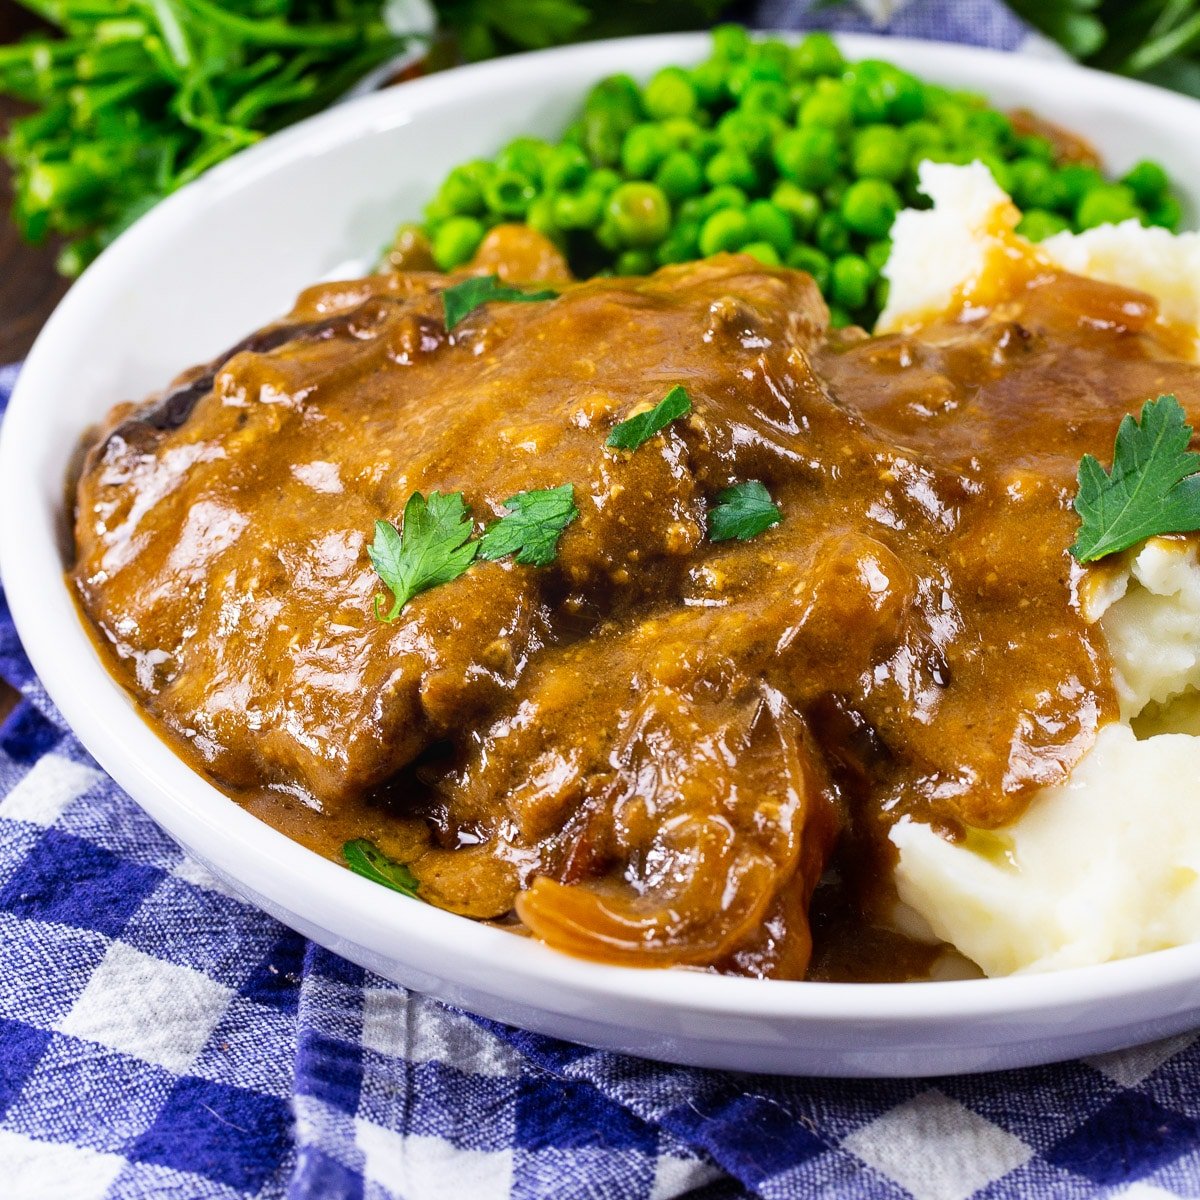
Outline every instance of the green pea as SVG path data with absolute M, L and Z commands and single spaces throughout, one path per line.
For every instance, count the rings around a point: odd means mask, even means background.
M 832 262 L 831 293 L 833 300 L 850 310 L 859 309 L 866 304 L 875 276 L 866 260 L 860 256 L 853 254 L 843 254 Z
M 872 291 L 872 296 L 873 306 L 877 312 L 881 312 L 887 307 L 890 291 L 890 281 L 886 278 L 880 278 L 876 282 Z
M 894 187 L 885 181 L 874 179 L 864 179 L 851 184 L 847 189 L 841 204 L 841 215 L 847 226 L 855 232 L 869 238 L 881 238 L 887 235 L 896 216 L 903 206 L 901 198 Z
M 706 206 L 706 197 L 702 195 L 697 195 L 681 202 L 676 209 L 676 225 L 693 221 L 699 223 L 711 211 Z
M 865 125 L 887 120 L 890 95 L 884 81 L 877 72 L 865 69 L 871 64 L 861 63 L 853 70 L 847 74 L 849 85 L 853 116 L 856 123 Z
M 792 49 L 788 43 L 777 37 L 767 37 L 756 41 L 752 39 L 748 55 L 751 59 L 759 63 L 771 63 L 785 78 L 792 72 Z
M 561 192 L 553 197 L 553 221 L 561 230 L 582 230 L 594 228 L 600 221 L 603 213 L 605 198 L 601 192 L 587 187 L 576 192 Z
M 768 156 L 776 133 L 783 128 L 782 122 L 769 114 L 744 112 L 740 110 L 735 110 L 722 117 L 717 126 L 716 132 L 724 147 L 735 149 L 755 160 Z
M 541 195 L 531 203 L 524 219 L 525 224 L 560 247 L 564 244 L 563 233 L 555 218 L 555 197 L 548 195 Z
M 854 172 L 862 178 L 876 178 L 891 182 L 899 180 L 908 170 L 910 151 L 909 140 L 893 126 L 879 125 L 863 129 L 854 138 L 851 155 L 851 160 Z
M 699 194 L 704 188 L 705 174 L 694 156 L 682 150 L 676 150 L 667 155 L 654 174 L 654 181 L 672 202 L 676 203 Z
M 596 192 L 606 197 L 624 181 L 617 171 L 607 168 L 597 168 L 592 171 L 585 181 L 584 186 L 586 190 Z
M 759 183 L 758 173 L 753 163 L 747 155 L 740 150 L 727 148 L 714 155 L 705 166 L 705 177 L 711 185 L 718 186 L 731 184 L 749 190 L 755 189 Z
M 625 133 L 643 118 L 640 93 L 634 81 L 628 75 L 615 75 L 602 80 L 593 87 L 584 101 L 583 126 L 583 146 L 591 161 L 598 166 L 610 166 L 619 161 Z
M 798 121 L 801 127 L 820 127 L 838 130 L 848 129 L 853 123 L 854 117 L 853 100 L 849 90 L 844 84 L 830 80 L 822 80 L 822 85 L 806 99 L 799 110 Z
M 674 117 L 662 121 L 659 126 L 671 149 L 693 150 L 700 139 L 708 135 L 706 131 L 692 119 L 685 117 Z
M 978 146 L 984 145 L 1003 150 L 1011 149 L 1015 138 L 1011 121 L 1005 114 L 995 109 L 983 108 L 968 112 L 966 124 L 966 132 L 969 139 Z
M 1109 223 L 1116 224 L 1131 218 L 1139 218 L 1143 215 L 1130 188 L 1120 184 L 1109 184 L 1092 188 L 1081 198 L 1076 211 L 1076 221 L 1082 230 Z
M 1095 167 L 1073 163 L 1065 166 L 1059 170 L 1058 177 L 1063 194 L 1063 207 L 1069 211 L 1073 211 L 1082 199 L 1085 193 L 1098 186 L 1103 186 L 1105 182 L 1102 175 Z
M 697 106 L 696 92 L 685 70 L 679 67 L 670 66 L 660 69 L 651 79 L 644 91 L 643 100 L 646 110 L 651 117 L 661 121 L 671 117 L 685 117 L 690 115 Z
M 555 191 L 571 189 L 580 186 L 586 179 L 589 173 L 589 163 L 587 157 L 579 146 L 564 144 L 555 148 L 546 161 L 543 171 L 543 184 L 549 190 Z
M 863 255 L 875 274 L 881 273 L 891 255 L 892 243 L 888 237 L 870 242 L 864 250 Z
M 701 254 L 707 256 L 726 251 L 738 250 L 752 238 L 753 232 L 749 219 L 743 210 L 732 208 L 724 208 L 715 212 L 706 219 L 700 231 L 698 244 Z
M 945 147 L 945 132 L 933 121 L 926 119 L 920 119 L 903 125 L 902 132 L 911 150 L 915 153 L 925 150 Z
M 741 252 L 750 255 L 765 265 L 778 267 L 782 264 L 778 251 L 769 241 L 754 241 L 741 246 Z
M 834 212 L 824 212 L 817 222 L 814 231 L 814 237 L 818 248 L 832 258 L 846 253 L 850 246 L 850 231 L 840 215 Z
M 690 80 L 699 103 L 707 107 L 712 107 L 722 102 L 727 97 L 727 80 L 726 65 L 714 58 L 696 65 L 691 71 Z
M 792 109 L 787 88 L 783 83 L 773 80 L 754 80 L 744 90 L 740 99 L 740 106 L 743 111 L 749 113 L 763 113 L 780 117 L 787 117 Z
M 445 221 L 434 233 L 432 241 L 432 251 L 435 262 L 442 271 L 449 271 L 469 260 L 476 251 L 486 232 L 483 223 L 474 217 L 464 216 L 454 216 Z
M 842 306 L 835 304 L 829 305 L 830 323 L 831 327 L 835 329 L 839 329 L 848 327 L 854 324 L 853 317 Z
M 801 77 L 810 78 L 840 74 L 845 66 L 845 61 L 834 39 L 825 33 L 818 32 L 807 35 L 792 50 L 792 63 L 795 70 Z
M 778 255 L 784 255 L 796 239 L 791 219 L 783 209 L 768 200 L 755 200 L 746 209 L 755 241 L 766 242 L 772 246 Z
M 713 53 L 715 57 L 731 61 L 739 60 L 745 57 L 750 48 L 750 37 L 744 26 L 730 23 L 716 26 L 712 32 Z
M 669 202 L 661 189 L 652 183 L 628 182 L 618 187 L 608 199 L 605 216 L 623 246 L 629 248 L 651 247 L 662 241 L 669 231 L 671 214 Z
M 492 177 L 485 182 L 483 191 L 488 207 L 492 212 L 505 217 L 519 217 L 524 215 L 537 193 L 537 187 L 530 178 L 511 170 L 497 170 Z
M 1017 232 L 1031 241 L 1038 242 L 1056 234 L 1070 229 L 1070 223 L 1060 214 L 1044 209 L 1034 208 L 1024 213 L 1016 228 Z
M 848 177 L 839 175 L 821 190 L 820 196 L 824 206 L 829 209 L 836 210 L 840 208 L 846 192 L 851 182 Z
M 1120 182 L 1130 188 L 1139 203 L 1148 208 L 1153 208 L 1170 191 L 1170 182 L 1166 172 L 1160 164 L 1150 160 L 1141 160 L 1121 178 Z
M 482 159 L 453 168 L 447 175 L 437 193 L 437 199 L 445 215 L 478 215 L 486 209 L 486 203 L 482 187 L 484 179 L 493 171 L 492 165 Z
M 677 220 L 667 237 L 658 247 L 656 253 L 657 261 L 663 265 L 689 261 L 699 256 L 699 237 L 701 225 L 698 220 L 682 220 Z
M 530 137 L 518 137 L 509 143 L 496 157 L 495 165 L 498 172 L 511 172 L 525 176 L 536 184 L 541 182 L 544 165 L 554 150 L 545 140 Z
M 788 180 L 782 180 L 772 191 L 770 199 L 779 208 L 788 214 L 795 229 L 800 235 L 807 235 L 812 229 L 822 210 L 821 202 L 816 195 L 799 187 Z
M 781 86 L 784 82 L 784 73 L 776 63 L 755 58 L 738 63 L 730 69 L 727 84 L 731 96 L 740 104 L 747 93 L 755 84 L 765 82 Z
M 704 217 L 722 209 L 745 209 L 748 203 L 748 197 L 745 191 L 735 185 L 722 185 L 712 189 L 700 199 Z
M 1049 166 L 1053 166 L 1056 160 L 1056 153 L 1053 143 L 1046 137 L 1039 135 L 1024 135 L 1016 138 L 1016 152 L 1025 157 L 1037 160 Z
M 978 160 L 986 166 L 999 187 L 1008 194 L 1012 194 L 1013 186 L 1012 173 L 1009 165 L 998 153 L 990 152 L 977 155 Z
M 1148 214 L 1149 224 L 1163 227 L 1173 232 L 1177 230 L 1182 219 L 1182 207 L 1180 201 L 1173 195 L 1166 195 Z
M 622 276 L 634 276 L 650 274 L 655 269 L 656 261 L 654 253 L 646 249 L 630 249 L 622 252 L 617 258 L 614 266 L 616 274 Z
M 1011 194 L 1018 207 L 1024 210 L 1041 209 L 1054 210 L 1064 203 L 1064 190 L 1057 173 L 1051 166 L 1036 158 L 1025 157 L 1010 164 Z
M 818 288 L 824 293 L 829 285 L 832 267 L 829 257 L 814 246 L 800 242 L 788 251 L 785 259 L 786 265 L 794 269 L 803 271 L 811 275 Z
M 627 176 L 637 179 L 649 179 L 671 149 L 670 139 L 658 124 L 640 123 L 629 129 L 623 140 L 621 152 L 621 164 Z
M 837 174 L 841 166 L 842 153 L 839 141 L 832 130 L 822 127 L 810 127 L 786 132 L 775 139 L 773 153 L 774 160 L 781 175 L 786 179 L 804 188 L 815 189 L 827 185 Z

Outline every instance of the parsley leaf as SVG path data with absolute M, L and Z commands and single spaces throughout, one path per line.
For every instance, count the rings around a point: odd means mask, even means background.
M 496 275 L 472 277 L 445 289 L 441 292 L 446 330 L 450 331 L 474 310 L 491 301 L 512 301 L 527 302 L 542 301 L 557 298 L 558 292 L 549 289 L 533 292 L 526 292 L 519 288 L 503 284 Z
M 650 410 L 636 415 L 616 425 L 607 438 L 606 445 L 612 448 L 634 450 L 638 448 L 672 421 L 691 412 L 692 402 L 683 386 L 676 386 L 657 404 Z
M 479 555 L 484 559 L 495 560 L 515 552 L 517 563 L 544 567 L 554 561 L 559 538 L 567 525 L 580 514 L 573 501 L 573 485 L 564 483 L 561 487 L 521 492 L 504 501 L 508 513 L 488 527 L 480 540 Z
M 418 882 L 406 865 L 396 862 L 383 853 L 374 843 L 366 839 L 356 839 L 343 844 L 343 855 L 350 869 L 361 876 L 408 896 L 416 898 L 418 889 Z
M 376 520 L 374 540 L 367 552 L 377 574 L 393 594 L 394 602 L 386 616 L 381 611 L 382 596 L 375 596 L 375 612 L 377 619 L 393 622 L 404 607 L 416 594 L 454 579 L 465 572 L 476 555 L 479 543 L 471 540 L 472 526 L 461 492 L 445 494 L 433 491 L 427 499 L 415 491 L 405 505 L 401 533 L 388 521 Z
M 765 486 L 756 479 L 731 486 L 718 494 L 716 504 L 709 512 L 708 529 L 710 540 L 716 542 L 734 539 L 746 541 L 781 521 L 782 514 L 771 498 Z
M 1124 417 L 1116 434 L 1112 473 L 1106 474 L 1097 459 L 1087 454 L 1080 460 L 1074 508 L 1083 522 L 1070 552 L 1080 563 L 1089 562 L 1130 547 L 1153 534 L 1200 530 L 1200 455 L 1188 449 L 1193 432 L 1175 395 L 1164 395 L 1144 404 L 1139 421 L 1129 414 Z

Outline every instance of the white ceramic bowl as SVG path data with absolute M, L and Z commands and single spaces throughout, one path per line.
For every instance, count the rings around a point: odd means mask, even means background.
M 299 289 L 349 261 L 371 258 L 399 220 L 414 216 L 448 168 L 524 132 L 553 134 L 566 122 L 587 83 L 618 69 L 645 76 L 662 64 L 701 58 L 707 38 L 689 35 L 595 44 L 499 61 L 410 84 L 339 107 L 246 151 L 163 203 L 116 242 L 75 285 L 43 331 L 22 373 L 0 440 L 0 567 L 16 623 L 37 672 L 79 737 L 105 769 L 185 848 L 252 901 L 319 943 L 396 981 L 479 1013 L 564 1038 L 672 1061 L 746 1070 L 831 1075 L 928 1075 L 1039 1063 L 1117 1048 L 1200 1025 L 1200 945 L 1044 976 L 944 983 L 862 985 L 756 981 L 687 972 L 625 969 L 581 961 L 386 891 L 299 846 L 245 812 L 171 754 L 108 675 L 81 625 L 63 578 L 57 535 L 67 461 L 81 432 L 115 403 L 158 388 L 185 366 L 210 357 L 285 309 Z M 1190 197 L 1200 197 L 1200 157 L 1194 150 L 1200 103 L 1058 63 L 932 44 L 845 37 L 850 56 L 884 56 L 936 81 L 985 91 L 1001 106 L 1027 105 L 1094 140 L 1114 169 L 1150 154 L 1168 163 Z

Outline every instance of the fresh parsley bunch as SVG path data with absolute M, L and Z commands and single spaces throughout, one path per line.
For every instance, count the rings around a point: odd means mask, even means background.
M 1094 66 L 1143 79 L 1200 97 L 1200 0 L 1009 0 L 1010 7 L 1034 26 L 1058 42 L 1075 57 Z
M 65 274 L 76 275 L 105 245 L 158 200 L 242 148 L 333 103 L 369 71 L 397 55 L 411 40 L 395 31 L 412 25 L 410 9 L 429 11 L 427 3 L 358 0 L 20 0 L 52 28 L 22 42 L 0 48 L 0 92 L 31 104 L 35 111 L 14 121 L 3 149 L 14 171 L 14 220 L 27 240 L 38 243 L 54 235 L 66 240 L 58 263 Z M 444 35 L 434 59 L 444 62 L 552 45 L 579 38 L 708 23 L 722 0 L 589 0 L 439 0 L 432 4 Z

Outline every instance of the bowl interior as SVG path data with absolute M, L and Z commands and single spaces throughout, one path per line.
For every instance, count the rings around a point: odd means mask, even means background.
M 448 168 L 523 133 L 554 135 L 570 119 L 587 84 L 614 70 L 645 76 L 664 63 L 695 61 L 705 53 L 707 38 L 689 35 L 595 44 L 486 64 L 355 101 L 298 126 L 233 159 L 155 209 L 87 271 L 48 324 L 25 367 L 0 438 L 0 568 L 18 626 L 38 673 L 85 745 L 152 816 L 203 861 L 275 915 L 358 962 L 474 1010 L 570 1037 L 680 1060 L 746 1068 L 854 1074 L 927 1073 L 1047 1060 L 1181 1028 L 1184 1013 L 1200 1008 L 1200 948 L 1187 947 L 1138 960 L 1038 979 L 878 986 L 783 984 L 605 967 L 563 958 L 537 945 L 391 895 L 302 849 L 252 818 L 183 765 L 151 732 L 99 661 L 63 582 L 56 538 L 67 462 L 81 433 L 118 401 L 140 398 L 285 310 L 304 285 L 335 274 L 355 275 L 381 251 L 398 221 L 416 218 Z M 1066 66 L 921 42 L 845 37 L 850 57 L 886 57 L 947 85 L 979 90 L 1004 107 L 1027 106 L 1092 140 L 1117 172 L 1146 156 L 1169 163 L 1194 217 L 1200 192 L 1200 158 L 1193 150 L 1200 104 Z M 1117 1016 L 1102 1006 L 1158 988 L 1160 1003 Z M 1012 1024 L 1041 1013 L 1037 1030 Z M 1117 1033 L 1137 1015 L 1139 1033 Z

